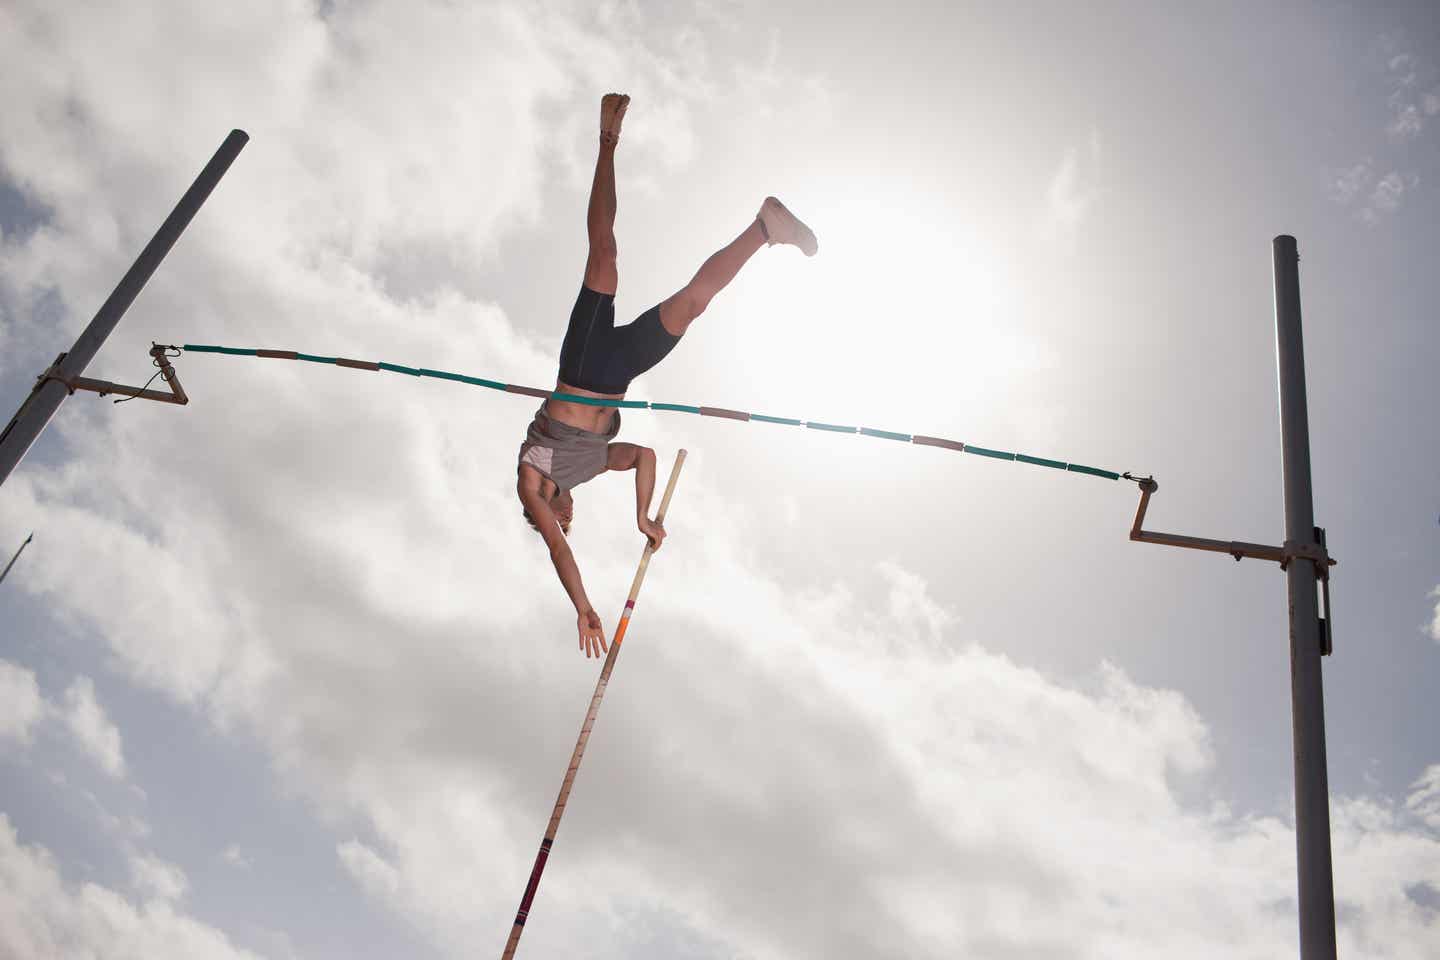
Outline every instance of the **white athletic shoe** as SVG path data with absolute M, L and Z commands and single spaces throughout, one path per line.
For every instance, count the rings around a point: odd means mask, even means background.
M 623 118 L 630 100 L 628 95 L 609 93 L 602 97 L 600 112 L 600 134 L 602 142 L 611 143 L 618 143 Z
M 818 252 L 818 241 L 813 231 L 795 216 L 776 198 L 772 196 L 766 198 L 762 204 L 758 216 L 768 244 L 788 244 L 798 246 L 807 257 L 812 257 Z

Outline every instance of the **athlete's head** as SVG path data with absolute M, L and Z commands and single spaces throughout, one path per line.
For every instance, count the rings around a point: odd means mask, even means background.
M 540 492 L 554 514 L 563 532 L 568 536 L 573 519 L 574 509 L 573 499 L 569 491 L 560 490 L 549 478 L 543 478 Z M 522 507 L 522 516 L 538 533 L 540 529 L 538 523 L 527 508 Z

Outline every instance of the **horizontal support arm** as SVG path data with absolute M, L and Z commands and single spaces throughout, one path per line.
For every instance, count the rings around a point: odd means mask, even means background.
M 129 386 L 102 380 L 76 376 L 67 378 L 60 373 L 60 362 L 64 357 L 63 353 L 53 367 L 40 377 L 41 381 L 52 379 L 59 381 L 71 392 L 81 390 L 95 392 L 102 396 L 112 394 L 180 405 L 188 405 L 188 397 L 180 383 L 178 376 L 166 353 L 167 347 L 158 344 L 153 346 L 149 352 L 160 371 L 159 377 L 171 388 L 168 392 Z
M 1249 558 L 1273 561 L 1285 565 L 1288 561 L 1287 551 L 1282 547 L 1238 541 L 1226 541 L 1144 530 L 1143 524 L 1151 495 L 1158 489 L 1158 484 L 1151 478 L 1137 479 L 1141 491 L 1139 503 L 1130 534 L 1131 541 L 1160 544 L 1226 554 L 1236 559 Z
M 106 381 L 77 377 L 68 383 L 75 390 L 94 391 L 102 396 L 113 394 L 177 404 L 186 404 L 189 399 L 175 394 L 123 385 Z

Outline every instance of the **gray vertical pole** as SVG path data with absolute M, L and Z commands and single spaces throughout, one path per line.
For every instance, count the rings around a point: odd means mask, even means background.
M 1321 662 L 1321 646 L 1316 561 L 1298 557 L 1291 559 L 1286 570 L 1290 623 L 1295 805 L 1301 960 L 1333 960 L 1336 956 L 1335 923 Z M 1284 504 L 1287 544 L 1315 544 L 1307 406 L 1296 239 L 1283 234 L 1273 239 L 1273 257 Z
M 242 130 L 232 130 L 72 347 L 60 360 L 58 373 L 68 379 L 81 374 L 249 139 Z M 68 394 L 65 384 L 52 379 L 38 383 L 0 437 L 0 485 L 5 481 L 43 430 Z
M 2 583 L 8 575 L 23 551 L 33 540 L 33 531 L 17 550 L 2 572 L 0 570 L 0 583 Z

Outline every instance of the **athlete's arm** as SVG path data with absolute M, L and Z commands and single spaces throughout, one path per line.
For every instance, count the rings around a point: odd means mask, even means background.
M 542 475 L 527 465 L 520 465 L 517 492 L 522 503 L 536 523 L 549 550 L 552 563 L 561 582 L 577 612 L 577 626 L 580 648 L 589 656 L 598 656 L 608 650 L 602 622 L 588 599 L 577 563 L 557 519 L 539 488 Z
M 653 449 L 628 443 L 613 443 L 608 446 L 607 457 L 607 470 L 635 470 L 637 526 L 646 536 L 653 551 L 659 549 L 666 535 L 663 526 L 649 518 L 649 510 L 654 491 L 656 476 L 656 456 Z

